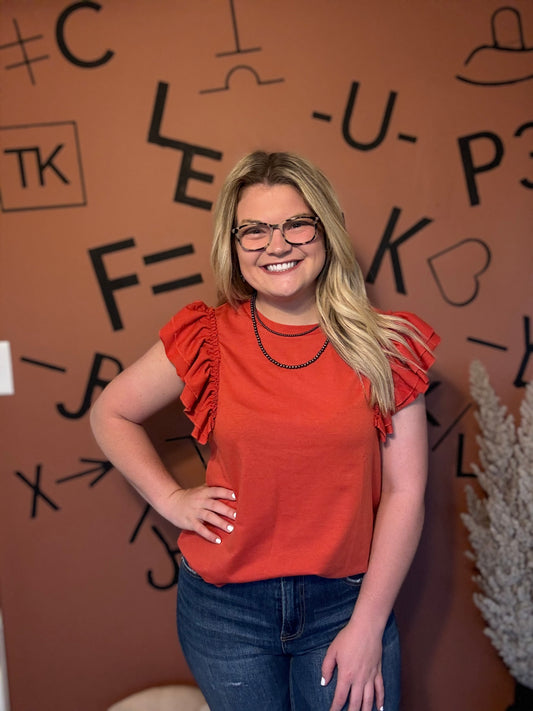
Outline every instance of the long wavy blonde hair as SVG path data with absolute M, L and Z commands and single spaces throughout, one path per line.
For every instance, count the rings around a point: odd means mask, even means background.
M 230 231 L 235 225 L 236 209 L 243 189 L 254 184 L 289 185 L 299 191 L 311 209 L 319 218 L 323 229 L 326 251 L 325 265 L 317 280 L 316 297 L 320 326 L 339 355 L 359 374 L 366 376 L 370 383 L 370 401 L 386 413 L 394 412 L 394 390 L 390 359 L 409 360 L 399 354 L 393 343 L 401 342 L 412 353 L 406 338 L 421 339 L 413 326 L 403 319 L 375 311 L 368 300 L 363 275 L 355 256 L 352 244 L 345 227 L 343 214 L 337 197 L 329 181 L 319 169 L 302 157 L 288 152 L 269 153 L 257 151 L 243 157 L 227 176 L 214 208 L 214 239 L 211 254 L 211 260 L 220 303 L 227 302 L 234 307 L 250 298 L 254 290 L 241 278 L 235 243 Z

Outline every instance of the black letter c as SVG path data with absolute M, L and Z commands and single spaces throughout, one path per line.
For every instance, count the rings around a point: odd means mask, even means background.
M 89 61 L 82 60 L 71 52 L 66 43 L 64 35 L 64 28 L 67 18 L 74 12 L 81 8 L 89 8 L 97 11 L 101 11 L 101 5 L 90 0 L 82 0 L 67 7 L 59 16 L 56 26 L 56 39 L 59 47 L 66 59 L 76 66 L 84 68 L 91 68 L 103 65 L 109 61 L 113 56 L 114 52 L 108 49 L 106 53 L 97 59 Z

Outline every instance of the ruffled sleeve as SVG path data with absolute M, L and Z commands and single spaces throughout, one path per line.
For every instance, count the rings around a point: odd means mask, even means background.
M 217 408 L 220 358 L 216 321 L 214 309 L 197 300 L 177 313 L 160 331 L 159 335 L 164 345 L 167 356 L 176 369 L 177 374 L 184 381 L 185 386 L 180 397 L 185 409 L 185 413 L 194 425 L 192 434 L 200 444 L 205 444 L 214 426 Z
M 418 330 L 422 343 L 417 340 L 405 338 L 412 349 L 411 353 L 401 342 L 395 344 L 399 354 L 408 358 L 409 362 L 405 363 L 395 359 L 391 359 L 391 365 L 395 394 L 395 407 L 397 411 L 414 401 L 418 395 L 425 393 L 429 385 L 427 372 L 435 360 L 432 352 L 440 342 L 440 337 L 431 326 L 414 314 L 407 312 L 393 312 L 393 315 L 405 319 Z M 379 432 L 380 438 L 383 442 L 387 435 L 393 433 L 392 418 L 391 414 L 384 415 L 376 405 L 375 410 L 375 425 Z

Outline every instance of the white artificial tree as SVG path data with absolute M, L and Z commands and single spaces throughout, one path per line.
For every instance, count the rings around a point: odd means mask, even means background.
M 468 513 L 461 515 L 469 534 L 469 539 L 473 552 L 466 554 L 474 560 L 478 572 L 474 579 L 481 592 L 474 593 L 474 602 L 480 610 L 487 625 L 485 631 L 516 681 L 529 688 L 533 688 L 533 381 L 527 385 L 520 409 L 521 423 L 516 429 L 514 418 L 500 402 L 491 385 L 485 367 L 478 361 L 473 361 L 470 370 L 471 393 L 477 404 L 476 418 L 481 432 L 477 437 L 480 465 L 472 465 L 484 494 L 479 497 L 470 486 L 466 488 Z

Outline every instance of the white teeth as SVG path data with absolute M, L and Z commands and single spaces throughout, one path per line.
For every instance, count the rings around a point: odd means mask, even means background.
M 294 267 L 298 263 L 295 261 L 290 262 L 273 264 L 266 265 L 266 269 L 269 271 L 274 271 L 278 272 L 285 271 Z

